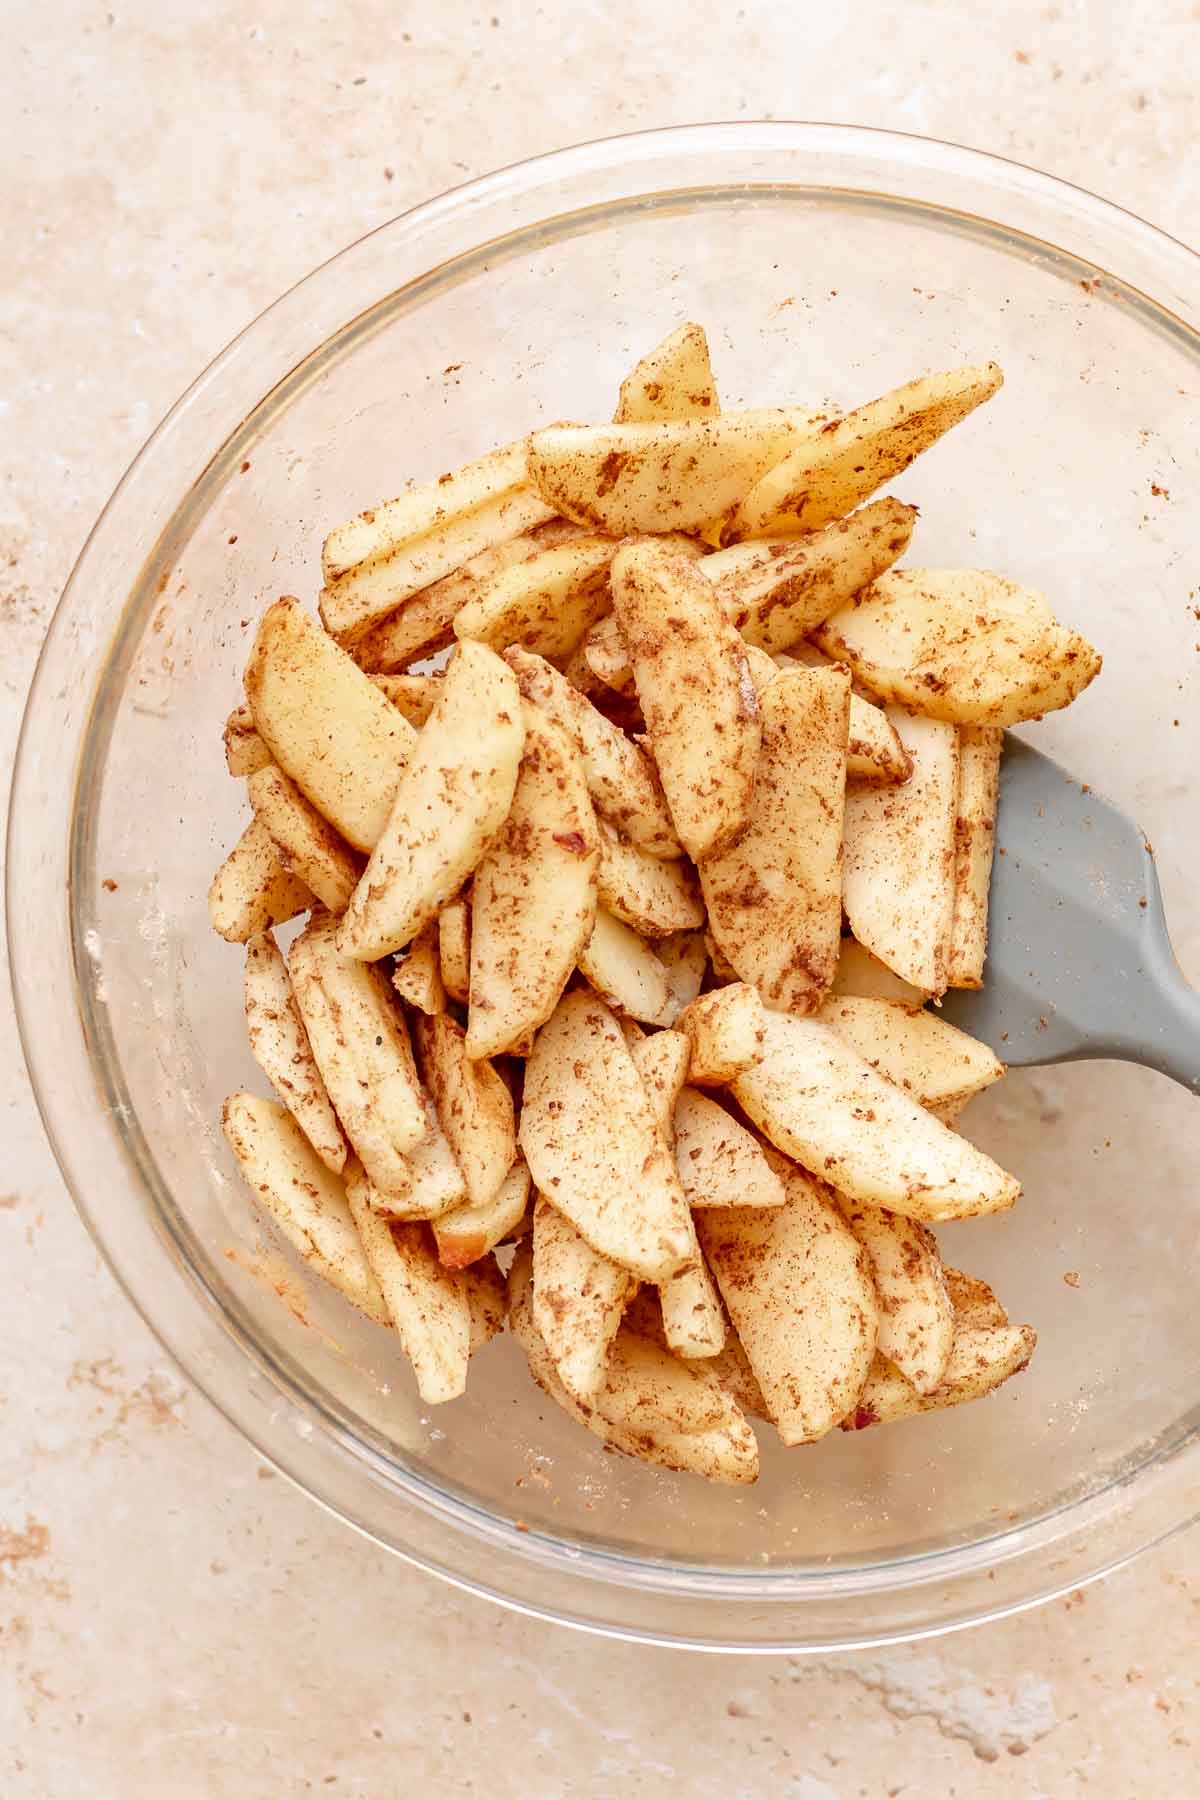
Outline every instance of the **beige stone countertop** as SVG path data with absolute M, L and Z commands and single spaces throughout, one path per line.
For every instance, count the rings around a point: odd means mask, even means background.
M 832 1800 L 1003 1795 L 1181 1800 L 1200 1793 L 1200 1535 L 1179 1538 L 1107 1582 L 1029 1615 L 925 1645 L 810 1661 L 707 1658 L 595 1640 L 509 1615 L 401 1564 L 329 1518 L 270 1471 L 173 1369 L 101 1265 L 44 1146 L 6 1005 L 0 1012 L 4 1168 L 0 1175 L 0 1793 L 8 1800 L 264 1800 L 278 1796 L 486 1795 L 497 1800 L 668 1794 Z M 410 0 L 87 0 L 7 0 L 0 84 L 6 131 L 0 399 L 4 486 L 0 507 L 0 767 L 9 771 L 25 690 L 56 597 L 95 514 L 155 421 L 216 351 L 284 288 L 369 227 L 466 176 L 575 140 L 640 127 L 717 117 L 816 118 L 897 127 L 1005 153 L 1083 183 L 1186 238 L 1200 220 L 1200 7 L 1187 0 L 1065 0 L 978 8 L 947 0 L 819 6 L 800 0 L 719 5 Z

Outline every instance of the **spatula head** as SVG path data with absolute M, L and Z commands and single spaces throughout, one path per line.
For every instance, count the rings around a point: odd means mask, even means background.
M 1031 1065 L 1097 1056 L 1151 1063 L 1193 1086 L 1200 1081 L 1200 998 L 1183 982 L 1170 947 L 1152 849 L 1141 830 L 1080 780 L 1021 741 L 1008 737 L 1002 768 L 995 857 L 990 894 L 988 954 L 982 990 L 947 993 L 942 1016 L 989 1044 L 1009 1065 Z

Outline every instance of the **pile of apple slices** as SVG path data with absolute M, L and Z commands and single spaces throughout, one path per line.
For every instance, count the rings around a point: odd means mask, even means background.
M 541 1388 L 608 1444 L 652 1463 L 739 1483 L 757 1476 L 756 1417 L 790 1445 L 979 1398 L 1026 1365 L 1035 1343 L 981 1281 L 943 1265 L 931 1226 L 1012 1207 L 1020 1184 L 953 1127 L 965 1103 L 1005 1073 L 996 1057 L 929 1009 L 949 987 L 981 984 L 1003 728 L 1067 704 L 1096 676 L 1100 657 L 1031 591 L 983 570 L 901 568 L 916 509 L 872 494 L 1001 386 L 995 365 L 927 376 L 848 413 L 719 410 L 703 331 L 685 325 L 633 369 L 611 425 L 555 425 L 359 515 L 327 537 L 319 620 L 284 598 L 262 617 L 225 744 L 230 772 L 245 779 L 253 817 L 209 891 L 214 928 L 246 946 L 245 1007 L 252 1051 L 279 1098 L 231 1097 L 223 1122 L 246 1182 L 307 1264 L 399 1339 L 427 1403 L 462 1394 L 471 1355 L 508 1321 Z M 273 932 L 307 914 L 284 953 Z

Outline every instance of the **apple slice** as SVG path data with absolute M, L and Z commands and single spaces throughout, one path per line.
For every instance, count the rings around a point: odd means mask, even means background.
M 499 542 L 520 535 L 553 516 L 554 510 L 526 484 L 526 440 L 518 440 L 433 481 L 374 507 L 327 535 L 323 552 L 324 587 L 320 613 L 328 631 L 338 639 L 354 639 L 409 597 Z
M 853 1404 L 867 1379 L 878 1335 L 878 1307 L 868 1259 L 822 1184 L 780 1159 L 774 1164 L 786 1190 L 786 1204 L 770 1209 L 698 1210 L 696 1217 L 700 1239 L 772 1419 L 786 1446 L 812 1442 L 833 1429 Z
M 1009 726 L 1041 717 L 1072 702 L 1099 673 L 1102 658 L 1081 636 L 1058 623 L 1042 595 L 987 571 L 963 569 L 909 569 L 889 571 L 814 633 L 819 648 L 849 665 L 857 681 L 872 694 L 932 718 L 964 725 Z
M 597 826 L 580 760 L 569 735 L 528 702 L 522 702 L 525 736 L 521 766 L 508 819 L 476 869 L 472 890 L 469 1007 L 466 1047 L 471 1058 L 496 1056 L 522 1043 L 549 1018 L 590 936 L 596 919 L 596 873 L 600 855 Z
M 228 942 L 244 943 L 255 936 L 308 910 L 314 903 L 313 894 L 299 876 L 281 866 L 275 843 L 262 820 L 255 816 L 214 876 L 207 895 L 210 921 L 214 930 Z
M 848 1197 L 931 1223 L 1007 1209 L 1020 1196 L 1020 1182 L 878 1073 L 833 1031 L 819 1020 L 767 1012 L 765 1016 L 763 1059 L 733 1081 L 732 1095 L 753 1123 L 786 1155 L 822 1176 Z
M 258 1202 L 265 1207 L 304 1262 L 379 1324 L 390 1324 L 389 1313 L 352 1221 L 343 1180 L 324 1165 L 295 1121 L 282 1105 L 244 1092 L 225 1100 L 222 1128 L 244 1178 Z
M 244 983 L 244 1003 L 250 1048 L 255 1059 L 323 1161 L 335 1173 L 342 1173 L 347 1157 L 347 1144 L 315 1059 L 294 995 L 286 964 L 272 936 L 268 932 L 251 939 L 247 944 Z
M 455 616 L 453 626 L 457 639 L 477 639 L 500 651 L 515 643 L 555 661 L 569 656 L 592 624 L 610 609 L 609 570 L 617 545 L 611 538 L 581 536 L 565 543 L 547 548 L 480 583 L 476 593 Z
M 679 839 L 694 862 L 719 853 L 734 844 L 748 822 L 761 737 L 760 715 L 742 641 L 723 613 L 712 586 L 691 560 L 664 544 L 645 540 L 622 546 L 612 565 L 612 604 L 627 645 L 652 751 Z
M 763 741 L 747 829 L 732 849 L 701 864 L 700 875 L 712 936 L 740 978 L 756 985 L 765 1003 L 781 1011 L 811 1011 L 832 982 L 839 957 L 843 884 L 842 848 L 850 690 L 848 673 L 840 669 L 798 669 L 777 674 L 759 691 Z
M 609 1349 L 623 1318 L 624 1307 L 638 1285 L 630 1271 L 593 1249 L 570 1222 L 541 1196 L 535 1201 L 533 1225 L 533 1317 L 565 1387 L 576 1400 L 588 1404 L 602 1384 Z
M 406 1154 L 427 1136 L 429 1123 L 402 1011 L 382 971 L 341 955 L 336 946 L 335 921 L 324 915 L 314 918 L 290 947 L 288 962 L 294 996 L 320 1073 L 343 1128 L 375 1187 L 404 1203 L 412 1186 Z
M 1004 731 L 990 726 L 964 726 L 960 728 L 960 767 L 956 827 L 955 900 L 949 956 L 949 984 L 953 987 L 974 988 L 982 985 L 987 943 L 989 891 L 995 845 L 995 831 Z
M 520 1142 L 536 1185 L 596 1249 L 640 1277 L 657 1283 L 667 1279 L 686 1263 L 692 1238 L 691 1222 L 675 1168 L 640 1077 L 614 1015 L 589 990 L 568 993 L 538 1035 L 526 1066 Z
M 531 1261 L 528 1250 L 520 1249 L 508 1274 L 509 1321 L 538 1385 L 573 1418 L 613 1448 L 645 1462 L 725 1482 L 746 1483 L 757 1480 L 759 1464 L 755 1435 L 733 1398 L 702 1363 L 686 1363 L 645 1338 L 620 1329 L 611 1348 L 602 1384 L 589 1406 L 575 1402 L 562 1383 L 533 1319 Z
M 909 545 L 918 509 L 887 497 L 805 536 L 738 544 L 704 557 L 698 567 L 713 583 L 727 612 L 746 640 L 774 654 L 791 649 L 899 559 Z
M 998 390 L 1004 378 L 998 365 L 992 363 L 918 378 L 843 416 L 810 426 L 801 443 L 770 468 L 746 495 L 724 529 L 725 543 L 813 530 L 849 513 Z
M 614 725 L 549 662 L 515 646 L 505 653 L 505 660 L 516 675 L 523 697 L 537 706 L 571 735 L 582 759 L 586 780 L 597 810 L 623 832 L 628 839 L 655 856 L 671 858 L 680 855 L 680 845 L 652 761 Z
M 956 728 L 944 722 L 919 718 L 891 706 L 887 713 L 914 764 L 909 780 L 895 787 L 853 786 L 846 793 L 843 854 L 843 904 L 854 937 L 899 977 L 926 995 L 939 996 L 947 987 L 955 901 L 955 854 L 960 745 Z
M 928 1010 L 888 999 L 830 996 L 816 1014 L 873 1067 L 923 1105 L 940 1108 L 962 1105 L 1005 1075 L 1005 1066 L 988 1047 Z
M 955 1315 L 933 1233 L 917 1221 L 842 1198 L 838 1202 L 843 1218 L 869 1256 L 879 1304 L 878 1354 L 891 1360 L 921 1394 L 930 1393 L 943 1381 L 955 1333 Z
M 681 325 L 636 364 L 622 383 L 615 419 L 617 423 L 653 422 L 713 417 L 719 412 L 718 397 L 712 374 L 707 337 L 702 327 L 691 322 Z
M 371 851 L 384 829 L 404 766 L 416 740 L 416 731 L 342 648 L 291 598 L 274 603 L 262 618 L 245 674 L 245 689 L 257 730 L 277 764 L 348 844 L 361 851 Z
M 509 813 L 525 735 L 516 680 L 505 663 L 484 645 L 469 641 L 461 644 L 447 672 L 443 691 L 413 750 L 398 787 L 391 813 L 342 921 L 338 940 L 347 955 L 373 961 L 404 947 L 462 886 Z
M 467 1293 L 457 1279 L 439 1264 L 432 1235 L 427 1224 L 394 1222 L 378 1214 L 371 1203 L 371 1188 L 360 1168 L 354 1168 L 345 1186 L 349 1207 L 365 1255 L 381 1289 L 389 1315 L 415 1373 L 420 1398 L 427 1404 L 441 1404 L 458 1397 L 465 1391 L 471 1339 L 471 1313 Z
M 680 1094 L 674 1110 L 674 1137 L 676 1165 L 686 1198 L 692 1207 L 740 1207 L 767 1208 L 784 1204 L 786 1192 L 757 1138 L 725 1110 L 713 1097 L 686 1086 Z
M 559 425 L 534 433 L 529 442 L 528 473 L 546 506 L 597 532 L 611 536 L 693 530 L 734 508 L 760 477 L 809 431 L 818 415 L 801 409 L 766 409 L 684 421 L 582 426 Z

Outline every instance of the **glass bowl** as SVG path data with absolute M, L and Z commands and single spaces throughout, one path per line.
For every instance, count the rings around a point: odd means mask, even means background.
M 240 955 L 209 932 L 205 889 L 247 811 L 219 748 L 257 615 L 280 592 L 316 598 L 322 531 L 358 509 L 553 417 L 606 417 L 629 363 L 686 317 L 708 326 L 723 404 L 858 402 L 931 367 L 996 357 L 1008 373 L 1003 394 L 895 485 L 922 508 L 913 560 L 991 566 L 1038 587 L 1105 652 L 1105 673 L 1076 706 L 1037 729 L 1037 741 L 1139 818 L 1153 839 L 1184 968 L 1200 970 L 1197 750 L 1200 271 L 1194 254 L 1109 204 L 1016 165 L 915 138 L 821 125 L 745 124 L 663 131 L 573 149 L 478 180 L 373 232 L 295 288 L 229 347 L 180 402 L 128 472 L 86 545 L 52 625 L 29 703 L 17 771 L 10 842 L 10 937 L 21 1030 L 48 1133 L 78 1207 L 129 1295 L 190 1376 L 274 1464 L 361 1531 L 450 1580 L 532 1612 L 613 1633 L 711 1647 L 794 1651 L 882 1642 L 967 1624 L 1079 1584 L 1179 1526 L 1200 1508 L 1200 1316 L 1190 1282 L 1199 1111 L 1184 1091 L 1140 1069 L 1094 1064 L 1016 1074 L 972 1108 L 969 1132 L 1025 1179 L 1016 1212 L 942 1233 L 949 1259 L 987 1277 L 1041 1339 L 1031 1370 L 987 1403 L 786 1453 L 765 1440 L 762 1481 L 744 1492 L 665 1475 L 607 1454 L 532 1388 L 512 1340 L 496 1340 L 473 1365 L 468 1397 L 435 1414 L 421 1407 L 393 1339 L 309 1280 L 257 1217 L 217 1129 L 222 1097 L 259 1079 L 242 1040 Z

